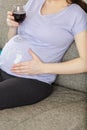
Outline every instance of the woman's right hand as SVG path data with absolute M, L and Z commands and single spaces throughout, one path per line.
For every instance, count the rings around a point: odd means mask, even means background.
M 11 11 L 8 11 L 7 14 L 7 24 L 10 28 L 11 27 L 17 28 L 19 25 L 19 23 L 14 21 L 14 16 L 13 16 Z

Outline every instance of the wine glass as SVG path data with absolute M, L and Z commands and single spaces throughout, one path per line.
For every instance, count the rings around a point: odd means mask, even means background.
M 12 10 L 14 18 L 15 21 L 19 23 L 22 23 L 24 20 L 26 16 L 26 11 L 24 10 L 24 6 L 22 5 L 14 5 Z

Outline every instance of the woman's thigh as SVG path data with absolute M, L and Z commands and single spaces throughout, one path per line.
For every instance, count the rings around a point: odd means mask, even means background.
M 0 75 L 1 81 L 2 81 L 12 78 L 16 78 L 16 77 L 5 72 L 1 70 L 0 71 Z
M 49 96 L 52 92 L 53 91 L 53 87 L 50 85 L 46 83 L 36 80 L 32 79 L 18 78 L 9 78 L 1 82 L 0 83 L 0 109 L 9 108 L 20 106 L 26 105 L 30 105 L 38 102 Z

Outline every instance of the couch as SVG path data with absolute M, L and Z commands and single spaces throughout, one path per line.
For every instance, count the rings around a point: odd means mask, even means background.
M 87 75 L 86 73 L 82 73 L 82 74 L 62 75 L 57 76 L 57 78 L 54 84 L 54 90 L 52 94 L 49 97 L 38 103 L 33 105 L 29 105 L 10 109 L 0 110 L 0 130 L 87 130 Z M 11 10 L 13 4 L 23 2 L 21 3 L 25 4 L 27 0 L 9 0 L 3 1 L 5 0 L 0 0 L 0 48 L 4 48 L 3 47 L 7 40 L 7 34 L 8 28 L 6 24 L 6 16 L 7 10 Z M 71 59 L 75 58 L 79 56 L 74 42 L 70 47 L 68 51 L 66 53 L 63 59 L 63 61 L 67 61 Z

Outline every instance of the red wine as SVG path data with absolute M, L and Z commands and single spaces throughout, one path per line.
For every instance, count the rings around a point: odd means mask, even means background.
M 14 20 L 19 23 L 22 23 L 24 20 L 26 16 L 26 13 L 24 12 L 13 12 Z

